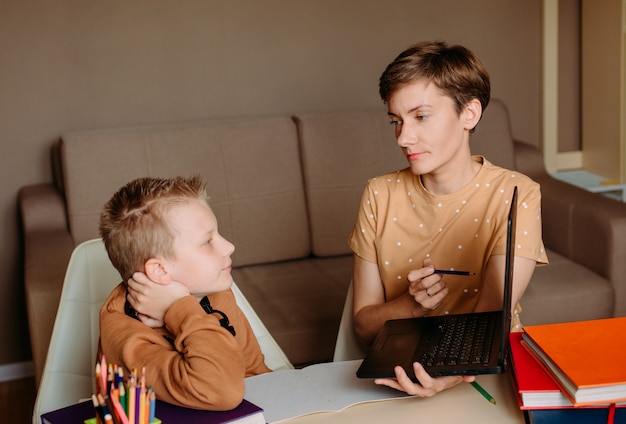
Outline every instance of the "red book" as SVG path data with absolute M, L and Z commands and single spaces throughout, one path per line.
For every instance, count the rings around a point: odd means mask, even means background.
M 518 394 L 518 401 L 521 409 L 562 408 L 573 407 L 572 403 L 561 391 L 559 387 L 555 382 L 546 372 L 542 367 L 522 345 L 522 332 L 512 332 L 510 335 L 510 360 L 512 367 L 512 375 Z
M 530 352 L 547 371 L 563 392 L 575 406 L 621 402 L 626 401 L 626 317 L 530 326 L 524 328 L 523 341 Z

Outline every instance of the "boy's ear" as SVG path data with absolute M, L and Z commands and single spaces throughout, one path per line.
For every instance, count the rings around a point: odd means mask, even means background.
M 149 258 L 144 265 L 144 271 L 147 277 L 152 281 L 158 284 L 168 285 L 171 280 L 171 277 L 168 271 L 165 263 L 162 259 L 156 258 Z
M 464 107 L 463 112 L 463 116 L 465 121 L 465 125 L 466 129 L 471 130 L 478 124 L 482 115 L 482 105 L 478 99 L 474 98 L 467 103 Z

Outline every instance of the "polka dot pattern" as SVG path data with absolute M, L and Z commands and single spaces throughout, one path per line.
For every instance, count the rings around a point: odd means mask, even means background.
M 516 255 L 533 259 L 539 262 L 548 262 L 541 239 L 540 193 L 538 185 L 523 175 L 494 166 L 480 157 L 475 157 L 485 162 L 473 181 L 455 193 L 436 197 L 425 190 L 419 178 L 406 169 L 371 180 L 364 192 L 355 229 L 349 242 L 355 253 L 369 261 L 381 264 L 380 273 L 388 300 L 406 292 L 408 285 L 407 275 L 410 270 L 420 268 L 425 260 L 431 259 L 437 268 L 475 271 L 475 276 L 443 276 L 450 292 L 434 314 L 471 312 L 478 301 L 482 287 L 482 274 L 490 255 L 504 255 L 506 238 L 506 219 L 514 186 L 518 185 L 519 195 L 517 226 Z

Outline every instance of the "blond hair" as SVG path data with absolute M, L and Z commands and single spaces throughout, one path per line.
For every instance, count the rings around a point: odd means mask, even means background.
M 99 231 L 111 261 L 125 281 L 136 271 L 142 271 L 146 261 L 153 257 L 174 258 L 174 229 L 166 218 L 166 214 L 172 207 L 196 200 L 207 200 L 204 181 L 198 176 L 187 177 L 160 178 L 146 177 L 133 180 L 118 190 L 104 206 L 100 217 Z

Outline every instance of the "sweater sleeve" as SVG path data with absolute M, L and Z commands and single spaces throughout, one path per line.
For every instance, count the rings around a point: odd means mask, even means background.
M 236 311 L 240 311 L 234 302 L 216 308 L 236 317 L 233 324 L 242 334 L 235 337 L 219 324 L 219 315 L 205 313 L 195 298 L 190 295 L 175 302 L 165 314 L 165 328 L 151 329 L 139 321 L 124 314 L 125 286 L 121 285 L 116 288 L 100 311 L 101 345 L 108 362 L 120 364 L 129 370 L 146 368 L 146 382 L 153 387 L 159 399 L 169 403 L 198 409 L 215 410 L 227 410 L 236 407 L 244 397 L 244 379 L 250 359 L 245 356 L 256 352 L 257 373 L 266 371 L 261 354 L 248 347 L 250 337 L 256 342 L 253 333 L 247 331 Z M 232 292 L 228 291 L 221 298 L 232 298 Z M 239 338 L 246 339 L 245 343 L 240 342 Z

